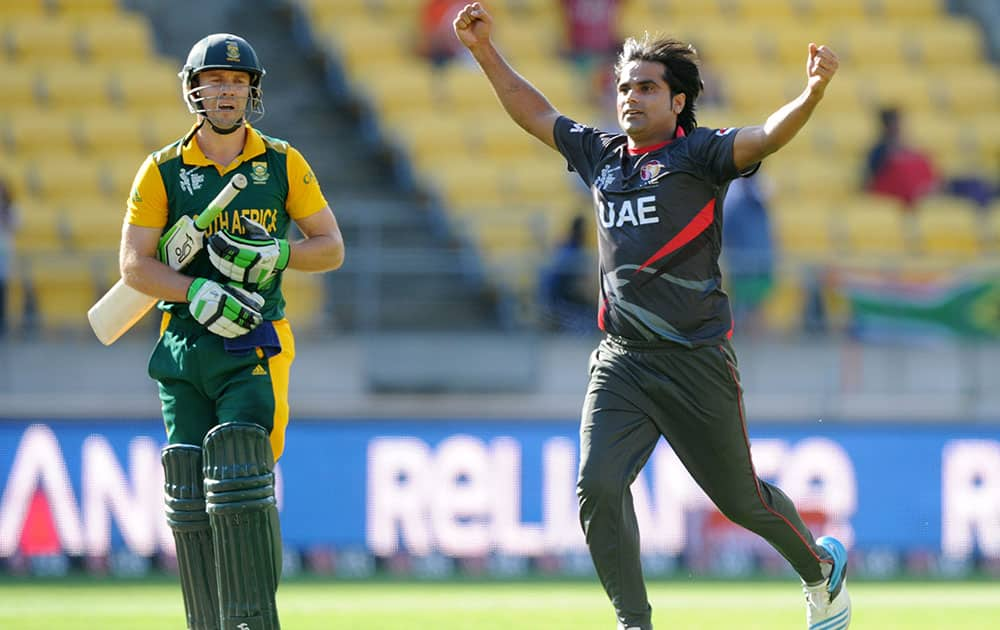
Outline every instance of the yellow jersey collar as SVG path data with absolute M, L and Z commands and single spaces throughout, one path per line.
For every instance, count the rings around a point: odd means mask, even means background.
M 196 125 L 188 134 L 191 138 L 182 148 L 182 160 L 185 164 L 197 166 L 214 166 L 230 170 L 236 166 L 266 152 L 266 147 L 260 133 L 248 123 L 244 123 L 247 131 L 244 147 L 240 155 L 229 165 L 219 165 L 205 156 L 196 139 Z

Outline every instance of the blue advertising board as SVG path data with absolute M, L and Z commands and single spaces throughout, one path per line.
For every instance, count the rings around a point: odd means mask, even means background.
M 520 557 L 584 550 L 576 512 L 575 478 L 578 461 L 577 428 L 575 421 L 487 420 L 397 420 L 293 422 L 276 481 L 285 544 L 303 549 L 316 545 L 364 549 L 377 555 L 438 553 L 457 558 L 497 552 Z M 955 558 L 1000 558 L 1000 425 L 868 423 L 832 424 L 752 423 L 751 440 L 757 475 L 776 483 L 795 500 L 815 534 L 834 533 L 856 549 L 888 548 L 901 552 L 922 550 Z M 159 421 L 76 421 L 24 422 L 9 419 L 0 423 L 0 557 L 49 553 L 102 556 L 122 547 L 142 556 L 172 550 L 172 538 L 164 522 L 159 452 L 165 438 Z M 661 444 L 632 488 L 645 551 L 677 555 L 709 540 L 732 534 L 665 444 Z

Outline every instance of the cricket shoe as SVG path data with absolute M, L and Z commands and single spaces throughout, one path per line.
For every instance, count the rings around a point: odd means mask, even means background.
M 846 586 L 847 551 L 840 541 L 830 536 L 823 536 L 815 542 L 827 551 L 833 559 L 833 565 L 830 574 L 824 582 L 814 586 L 804 585 L 807 604 L 807 630 L 845 630 L 849 627 L 851 616 L 851 605 Z

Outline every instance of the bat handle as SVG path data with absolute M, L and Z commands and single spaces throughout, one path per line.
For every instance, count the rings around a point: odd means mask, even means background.
M 230 180 L 223 189 L 210 204 L 206 210 L 195 217 L 195 226 L 200 230 L 206 230 L 219 214 L 233 199 L 237 194 L 247 186 L 247 177 L 241 173 L 237 173 Z

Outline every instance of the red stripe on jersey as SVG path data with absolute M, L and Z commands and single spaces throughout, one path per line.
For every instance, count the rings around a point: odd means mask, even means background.
M 637 269 L 636 274 L 672 252 L 684 246 L 695 238 L 711 225 L 714 220 L 715 197 L 713 197 L 681 231 Z
M 683 137 L 686 135 L 683 128 L 679 126 L 676 126 L 674 137 L 661 143 L 641 148 L 628 148 L 629 155 L 639 155 L 658 150 L 670 144 L 674 139 Z
M 599 307 L 598 316 L 598 326 L 601 331 L 605 331 L 605 316 L 607 305 L 606 300 L 602 300 Z

